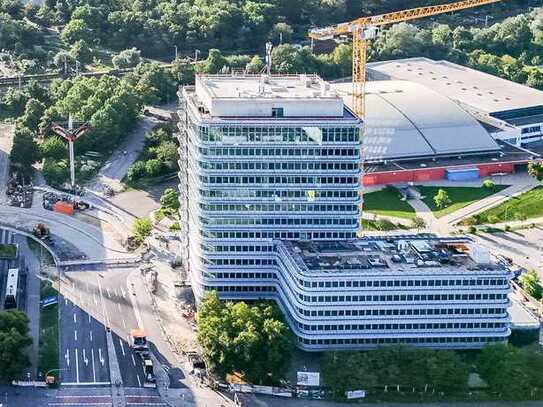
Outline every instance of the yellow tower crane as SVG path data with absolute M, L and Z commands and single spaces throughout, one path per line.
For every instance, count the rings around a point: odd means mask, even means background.
M 352 72 L 353 92 L 353 104 L 352 108 L 359 117 L 363 118 L 365 114 L 365 94 L 366 72 L 367 50 L 367 42 L 377 37 L 379 27 L 390 24 L 398 23 L 416 19 L 470 8 L 498 2 L 502 0 L 464 0 L 452 3 L 404 10 L 374 16 L 362 17 L 347 23 L 343 23 L 323 28 L 314 29 L 309 32 L 309 37 L 314 40 L 325 40 L 345 36 L 351 33 L 353 40 L 353 68 Z

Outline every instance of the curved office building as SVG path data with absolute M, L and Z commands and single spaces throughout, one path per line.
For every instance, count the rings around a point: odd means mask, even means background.
M 363 123 L 344 106 L 342 98 L 317 76 L 215 76 L 197 76 L 195 87 L 184 87 L 180 93 L 180 177 L 183 259 L 190 275 L 195 296 L 199 302 L 206 290 L 217 290 L 223 299 L 273 299 L 277 301 L 303 349 L 313 350 L 373 347 L 391 343 L 408 343 L 420 346 L 463 348 L 482 347 L 485 343 L 506 340 L 509 333 L 508 298 L 510 273 L 506 266 L 495 261 L 465 239 L 450 240 L 414 237 L 407 239 L 356 239 L 360 214 L 360 130 Z

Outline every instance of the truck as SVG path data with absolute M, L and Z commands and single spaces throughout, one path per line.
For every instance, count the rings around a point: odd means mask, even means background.
M 137 329 L 132 329 L 130 333 L 131 341 L 131 348 L 135 350 L 133 351 L 140 352 L 148 352 L 149 349 L 146 336 L 144 330 L 139 328 Z
M 143 363 L 143 367 L 145 376 L 145 382 L 144 387 L 154 387 L 154 382 L 155 384 L 156 380 L 154 372 L 152 360 L 150 356 L 149 352 L 143 352 L 141 355 Z

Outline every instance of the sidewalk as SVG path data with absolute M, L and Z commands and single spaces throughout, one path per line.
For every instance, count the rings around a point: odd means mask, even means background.
M 452 225 L 457 223 L 467 217 L 473 216 L 479 213 L 496 206 L 515 196 L 517 196 L 534 188 L 540 184 L 536 179 L 532 179 L 528 182 L 520 184 L 513 185 L 503 190 L 481 200 L 475 202 L 469 205 L 441 218 L 440 220 Z

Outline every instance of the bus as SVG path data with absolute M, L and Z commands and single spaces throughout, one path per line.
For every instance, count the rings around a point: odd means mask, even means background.
M 12 309 L 17 308 L 18 293 L 19 273 L 19 269 L 8 269 L 8 275 L 4 303 L 4 309 Z

